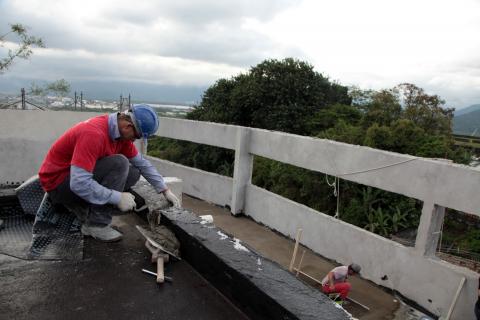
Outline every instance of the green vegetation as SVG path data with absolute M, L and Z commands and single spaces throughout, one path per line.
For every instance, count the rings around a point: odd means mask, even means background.
M 458 163 L 469 163 L 471 155 L 467 152 L 454 147 L 451 129 L 453 109 L 444 108 L 444 102 L 437 96 L 428 94 L 413 84 L 402 84 L 390 89 L 377 91 L 346 87 L 332 81 L 317 72 L 308 63 L 289 58 L 282 60 L 267 60 L 252 68 L 248 72 L 229 79 L 220 79 L 206 91 L 200 105 L 187 115 L 188 119 L 216 122 L 275 130 L 333 140 L 418 156 L 450 159 Z M 418 225 L 421 207 L 418 201 L 380 190 L 341 180 L 340 191 L 339 217 L 348 222 L 382 235 L 387 236 Z M 337 210 L 337 201 L 325 175 L 260 157 L 255 157 L 252 182 L 256 185 L 333 216 Z M 149 143 L 149 153 L 154 156 L 224 175 L 233 175 L 234 151 L 157 137 Z
M 63 97 L 69 94 L 71 89 L 70 83 L 64 79 L 60 79 L 46 84 L 42 87 L 33 82 L 30 87 L 29 93 L 33 95 L 42 96 L 46 95 L 49 93 L 51 93 L 58 97 Z

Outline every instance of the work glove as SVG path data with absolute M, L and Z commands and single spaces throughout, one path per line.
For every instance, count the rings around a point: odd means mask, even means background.
M 180 201 L 175 195 L 175 194 L 168 189 L 162 193 L 164 194 L 164 195 L 166 199 L 170 202 L 171 202 L 174 207 L 179 208 L 181 207 L 180 202 Z
M 135 206 L 136 204 L 134 195 L 128 192 L 122 192 L 121 195 L 120 201 L 117 206 L 123 212 L 132 210 Z

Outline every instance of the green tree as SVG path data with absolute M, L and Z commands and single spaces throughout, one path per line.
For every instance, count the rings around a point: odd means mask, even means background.
M 188 119 L 212 121 L 281 131 L 299 134 L 310 134 L 309 129 L 305 124 L 316 112 L 336 103 L 350 104 L 351 100 L 348 94 L 348 88 L 332 82 L 327 78 L 313 70 L 313 66 L 301 61 L 290 58 L 282 60 L 266 60 L 251 69 L 245 74 L 241 74 L 231 79 L 221 79 L 206 91 L 200 104 L 188 115 Z
M 397 86 L 396 88 L 401 94 L 404 106 L 404 118 L 412 121 L 427 133 L 436 135 L 437 134 L 451 135 L 452 129 L 452 123 L 454 108 L 444 108 L 445 101 L 441 99 L 438 95 L 427 95 L 423 89 L 413 84 L 404 83 Z
M 29 92 L 27 93 L 37 96 L 42 96 L 46 94 L 45 89 L 37 84 L 38 83 L 32 82 L 30 85 Z
M 386 126 L 381 126 L 375 123 L 367 129 L 364 141 L 364 145 L 379 149 L 388 150 L 393 146 L 393 138 L 392 133 L 390 127 Z
M 50 83 L 46 85 L 45 90 L 49 92 L 51 92 L 57 96 L 62 97 L 66 95 L 70 92 L 70 85 L 65 79 L 61 79 Z
M 316 135 L 321 132 L 328 129 L 335 127 L 340 121 L 350 124 L 354 126 L 358 125 L 363 116 L 362 111 L 356 106 L 341 104 L 338 103 L 333 105 L 328 106 L 320 110 L 310 117 L 307 121 L 306 125 L 307 130 L 313 135 Z
M 334 127 L 330 128 L 319 133 L 316 137 L 332 140 L 338 141 L 351 144 L 355 144 L 359 145 L 362 144 L 364 136 L 364 130 L 361 126 L 357 126 L 349 124 L 346 120 L 340 118 Z
M 398 94 L 397 90 L 393 89 L 388 90 L 374 91 L 366 91 L 370 96 L 369 103 L 363 105 L 365 112 L 363 119 L 363 125 L 367 127 L 375 123 L 379 124 L 381 126 L 388 126 L 394 121 L 400 118 L 402 113 L 402 109 L 401 105 L 399 101 Z
M 32 47 L 45 47 L 42 39 L 28 34 L 28 30 L 26 26 L 16 23 L 18 24 L 10 24 L 10 30 L 4 34 L 0 35 L 0 46 L 3 47 L 8 38 L 12 37 L 15 39 L 7 41 L 17 42 L 15 49 L 8 49 L 6 57 L 0 59 L 0 74 L 6 71 L 13 63 L 15 59 L 19 58 L 23 59 L 27 59 L 31 56 L 33 52 Z

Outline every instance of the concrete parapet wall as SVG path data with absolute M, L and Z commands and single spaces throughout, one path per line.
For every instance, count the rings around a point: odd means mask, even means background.
M 0 110 L 0 184 L 17 184 L 36 174 L 49 148 L 56 139 L 70 127 L 79 122 L 98 115 L 100 113 L 82 112 L 54 112 L 35 110 Z
M 90 118 L 101 115 L 106 113 L 86 112 L 56 111 L 26 110 L 0 110 L 0 185 L 18 184 L 38 173 L 38 170 L 44 158 L 50 147 L 58 137 L 75 124 Z M 139 142 L 135 143 L 139 149 Z
M 157 169 L 160 173 L 179 178 L 183 180 L 183 192 L 203 200 L 224 206 L 230 204 L 232 195 L 231 191 L 232 189 L 233 179 L 231 178 L 212 173 L 182 165 L 172 162 L 148 156 L 147 158 Z

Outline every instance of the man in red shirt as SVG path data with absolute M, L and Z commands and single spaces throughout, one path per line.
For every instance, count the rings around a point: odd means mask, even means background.
M 82 224 L 81 230 L 84 235 L 91 236 L 98 240 L 110 242 L 120 240 L 123 235 L 111 227 L 112 213 L 116 206 L 122 211 L 129 211 L 135 207 L 134 195 L 126 191 L 137 182 L 141 173 L 158 193 L 162 193 L 175 206 L 180 207 L 180 201 L 167 187 L 162 177 L 151 163 L 140 154 L 134 144 L 135 139 L 146 139 L 157 131 L 159 123 L 157 115 L 152 108 L 147 105 L 138 105 L 123 113 L 114 113 L 89 119 L 76 125 L 65 132 L 52 146 L 46 156 L 39 170 L 40 183 L 54 204 L 62 204 L 75 214 Z

